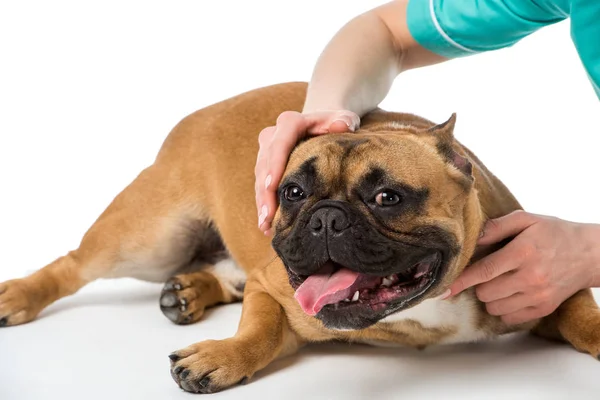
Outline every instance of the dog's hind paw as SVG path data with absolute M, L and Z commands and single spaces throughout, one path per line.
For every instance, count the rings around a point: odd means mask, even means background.
M 183 325 L 190 324 L 199 320 L 204 313 L 205 307 L 201 286 L 194 282 L 189 282 L 176 276 L 166 282 L 160 297 L 160 306 L 161 310 L 166 317 L 174 323 Z

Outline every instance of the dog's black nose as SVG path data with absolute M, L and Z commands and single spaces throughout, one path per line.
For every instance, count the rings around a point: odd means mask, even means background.
M 312 231 L 312 233 L 318 236 L 328 234 L 334 234 L 342 232 L 350 226 L 350 223 L 346 212 L 336 207 L 323 207 L 314 212 L 311 218 L 309 225 Z

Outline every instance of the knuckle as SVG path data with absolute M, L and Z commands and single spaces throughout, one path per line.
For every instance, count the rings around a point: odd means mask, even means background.
M 511 218 L 516 219 L 520 221 L 523 221 L 529 218 L 529 214 L 526 211 L 522 210 L 516 210 L 509 214 L 510 219 Z
M 535 259 L 539 258 L 539 252 L 537 247 L 534 243 L 527 241 L 528 242 L 521 243 L 518 253 L 519 258 L 524 259 Z
M 510 215 L 515 217 L 519 217 L 519 218 L 527 214 L 524 210 L 520 209 L 517 209 L 510 213 Z
M 491 315 L 498 316 L 499 316 L 503 314 L 503 308 L 501 304 L 497 302 L 492 302 L 490 303 L 485 304 L 487 312 Z
M 539 308 L 544 308 L 551 307 L 552 296 L 549 290 L 545 290 L 540 292 L 535 295 L 535 300 L 537 303 Z
M 528 222 L 532 222 L 533 214 L 530 213 L 524 210 L 519 209 L 521 210 L 516 210 L 509 214 L 511 218 L 517 219 L 521 224 L 527 224 Z
M 539 313 L 538 316 L 539 318 L 548 316 L 554 312 L 556 308 L 552 302 L 548 301 L 546 304 L 542 305 L 538 308 Z
M 475 287 L 475 289 L 476 295 L 479 300 L 483 302 L 488 302 L 492 300 L 489 288 L 485 285 L 479 285 Z
M 265 128 L 259 133 L 258 138 L 259 146 L 262 147 L 271 139 L 275 129 L 275 127 L 269 127 Z
M 265 165 L 264 159 L 257 159 L 257 161 L 254 168 L 254 173 L 256 178 L 263 175 L 263 170 L 264 170 L 266 166 Z
M 528 282 L 530 287 L 537 288 L 546 288 L 549 284 L 548 278 L 546 273 L 541 266 L 539 264 L 529 267 L 529 277 Z
M 295 122 L 300 114 L 298 112 L 292 111 L 284 111 L 278 116 L 277 121 L 277 125 L 282 124 L 291 123 Z
M 488 219 L 486 223 L 486 230 L 491 231 L 499 231 L 501 228 L 501 221 L 500 223 L 498 219 Z
M 489 259 L 485 259 L 481 262 L 479 270 L 480 276 L 484 281 L 488 281 L 492 279 L 495 275 L 495 273 L 497 269 L 496 263 L 493 261 Z

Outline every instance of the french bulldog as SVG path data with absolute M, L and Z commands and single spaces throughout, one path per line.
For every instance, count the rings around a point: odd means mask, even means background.
M 548 317 L 517 326 L 508 326 L 499 319 L 488 314 L 472 289 L 446 300 L 440 297 L 466 267 L 497 248 L 475 246 L 485 221 L 523 209 L 502 182 L 488 170 L 476 156 L 454 138 L 455 116 L 439 125 L 418 116 L 375 110 L 365 116 L 357 133 L 323 135 L 301 141 L 290 156 L 279 190 L 279 207 L 275 216 L 273 239 L 262 234 L 256 226 L 254 172 L 260 130 L 274 124 L 281 112 L 302 109 L 307 83 L 287 83 L 253 90 L 197 111 L 181 120 L 167 137 L 154 162 L 115 198 L 84 236 L 79 247 L 27 277 L 0 283 L 0 327 L 30 322 L 48 305 L 99 278 L 131 277 L 154 282 L 166 282 L 158 303 L 166 318 L 180 325 L 199 321 L 207 307 L 244 300 L 242 314 L 237 335 L 224 340 L 201 342 L 170 354 L 170 373 L 184 391 L 209 394 L 246 381 L 274 360 L 293 353 L 306 344 L 333 340 L 381 345 L 427 346 L 483 340 L 514 331 L 529 331 L 543 337 L 566 341 L 582 352 L 600 356 L 600 312 L 589 289 L 577 292 Z

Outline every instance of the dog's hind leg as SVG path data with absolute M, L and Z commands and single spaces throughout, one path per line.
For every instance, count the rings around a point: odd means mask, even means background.
M 206 308 L 223 303 L 231 303 L 242 299 L 246 278 L 245 272 L 231 259 L 226 257 L 210 265 L 199 265 L 194 272 L 178 274 L 167 281 L 161 294 L 160 303 L 161 310 L 168 319 L 177 324 L 188 324 L 198 321 Z
M 197 256 L 200 248 L 204 256 L 224 251 L 218 235 L 203 216 L 197 199 L 185 196 L 185 186 L 172 177 L 171 171 L 153 166 L 143 171 L 127 188 L 120 193 L 86 233 L 78 248 L 25 278 L 0 283 L 0 326 L 18 325 L 34 319 L 39 312 L 58 299 L 72 294 L 88 283 L 100 278 L 130 277 L 157 282 L 164 282 L 175 273 L 188 265 Z
M 541 320 L 537 327 L 533 328 L 533 333 L 546 338 L 558 340 L 563 340 L 569 343 L 576 349 L 582 352 L 587 353 L 600 360 L 600 309 L 595 301 L 591 290 L 587 289 L 576 293 L 564 302 L 551 314 Z

